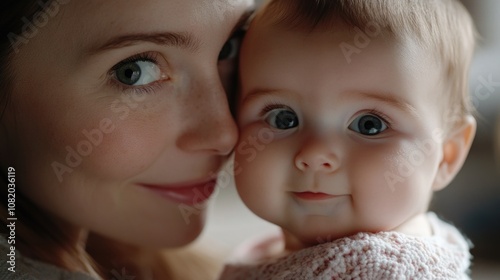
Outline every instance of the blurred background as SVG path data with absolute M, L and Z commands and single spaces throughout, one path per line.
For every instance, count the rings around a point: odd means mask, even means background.
M 494 148 L 500 144 L 500 6 L 500 0 L 462 0 L 474 19 L 481 38 L 472 67 L 470 75 L 470 90 L 472 99 L 478 112 L 478 131 L 469 156 L 462 170 L 451 185 L 436 194 L 430 208 L 444 219 L 456 225 L 474 244 L 472 251 L 474 257 L 472 269 L 472 279 L 484 280 L 491 279 L 500 279 L 500 166 L 499 151 Z M 203 234 L 202 239 L 219 245 L 227 254 L 239 244 L 250 238 L 264 235 L 269 232 L 279 230 L 274 226 L 260 219 L 247 210 L 236 194 L 229 171 L 221 174 L 221 187 L 214 200 L 207 228 Z
M 479 33 L 481 37 L 470 75 L 470 90 L 472 99 L 478 112 L 478 131 L 469 156 L 462 170 L 450 186 L 436 194 L 432 206 L 432 210 L 451 221 L 459 228 L 472 240 L 474 247 L 471 251 L 474 257 L 473 274 L 473 279 L 500 279 L 500 163 L 498 147 L 500 143 L 500 32 L 500 0 L 462 0 L 474 19 Z

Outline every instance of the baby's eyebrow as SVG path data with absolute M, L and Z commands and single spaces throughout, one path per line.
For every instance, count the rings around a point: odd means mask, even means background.
M 246 94 L 245 94 L 244 98 L 239 101 L 241 102 L 245 102 L 252 99 L 266 96 L 275 95 L 281 95 L 286 97 L 290 97 L 291 95 L 286 91 L 281 90 L 277 89 L 259 88 L 257 88 L 250 91 Z
M 400 110 L 408 113 L 417 118 L 419 118 L 419 114 L 416 112 L 418 112 L 415 107 L 407 102 L 396 97 L 390 94 L 379 93 L 369 92 L 357 92 L 356 91 L 357 95 L 361 95 L 363 97 L 376 100 L 387 104 Z
M 364 92 L 356 91 L 354 92 L 350 92 L 345 94 L 343 99 L 347 99 L 354 100 L 353 103 L 358 98 L 366 98 L 371 99 L 387 104 L 411 115 L 416 118 L 421 118 L 417 110 L 414 106 L 403 100 L 391 94 L 382 93 L 378 92 Z M 240 102 L 246 102 L 251 99 L 273 95 L 280 95 L 289 98 L 293 96 L 289 91 L 280 90 L 278 89 L 256 88 L 247 93 L 244 97 Z
M 95 47 L 91 47 L 88 52 L 92 55 L 104 51 L 131 46 L 144 42 L 148 42 L 160 45 L 171 46 L 189 50 L 193 52 L 197 51 L 199 49 L 200 43 L 193 35 L 187 32 L 161 32 L 157 33 L 145 33 L 121 35 L 110 39 L 102 45 Z
M 259 96 L 263 96 L 272 94 L 276 90 L 258 88 L 251 91 L 247 94 L 245 96 L 243 100 L 244 100 L 257 97 Z

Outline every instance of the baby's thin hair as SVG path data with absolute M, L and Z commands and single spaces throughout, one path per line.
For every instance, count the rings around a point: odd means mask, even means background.
M 447 91 L 442 94 L 439 99 L 443 98 L 449 109 L 445 114 L 444 119 L 450 122 L 450 126 L 460 124 L 464 117 L 474 113 L 469 93 L 468 84 L 469 67 L 474 53 L 476 38 L 476 31 L 471 17 L 463 5 L 458 0 L 269 0 L 261 13 L 255 18 L 262 23 L 302 32 L 323 31 L 334 31 L 340 27 L 339 22 L 345 24 L 353 29 L 367 30 L 375 26 L 380 28 L 380 33 L 401 40 L 410 38 L 435 57 L 444 70 L 443 76 Z

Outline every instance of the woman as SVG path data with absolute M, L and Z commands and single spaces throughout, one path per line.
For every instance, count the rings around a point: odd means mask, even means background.
M 48 271 L 69 279 L 75 276 L 109 277 L 122 272 L 122 267 L 110 268 L 106 262 L 97 263 L 88 255 L 87 240 L 90 233 L 116 243 L 139 248 L 173 248 L 188 244 L 198 236 L 204 225 L 204 207 L 216 184 L 216 174 L 235 144 L 237 131 L 230 114 L 219 72 L 229 72 L 219 68 L 231 52 L 227 42 L 246 19 L 246 11 L 252 4 L 250 0 L 149 0 L 145 1 L 107 0 L 71 1 L 67 0 L 27 1 L 3 1 L 0 14 L 0 93 L 1 107 L 0 156 L 1 173 L 4 178 L 2 188 L 2 257 L 2 273 L 39 277 Z M 110 257 L 121 251 L 90 250 Z M 14 248 L 15 257 L 7 256 Z

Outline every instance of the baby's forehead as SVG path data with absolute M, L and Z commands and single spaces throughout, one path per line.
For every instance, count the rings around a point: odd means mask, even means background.
M 331 43 L 336 44 L 335 47 L 345 47 L 355 52 L 360 52 L 366 50 L 373 41 L 385 41 L 391 44 L 401 45 L 411 41 L 412 36 L 397 36 L 387 28 L 375 22 L 370 23 L 365 26 L 358 26 L 349 24 L 339 19 L 333 21 L 328 24 L 319 25 L 312 27 L 297 25 L 289 25 L 283 22 L 277 22 L 261 17 L 255 17 L 249 26 L 248 31 L 251 36 L 259 36 L 264 35 L 270 37 L 278 37 L 289 36 L 300 37 L 302 40 L 317 44 L 322 43 Z
M 336 48 L 342 46 L 345 53 L 351 57 L 369 53 L 373 46 L 386 40 L 400 46 L 404 46 L 409 54 L 419 53 L 422 55 L 413 55 L 415 61 L 406 63 L 408 66 L 421 65 L 422 71 L 440 69 L 436 76 L 440 81 L 443 91 L 435 93 L 434 100 L 443 100 L 443 106 L 460 108 L 458 115 L 462 116 L 473 111 L 468 92 L 468 71 L 475 45 L 475 32 L 474 25 L 467 11 L 459 1 L 449 0 L 430 1 L 424 0 L 414 0 L 411 5 L 401 5 L 400 0 L 368 1 L 355 1 L 349 0 L 327 1 L 270 0 L 267 5 L 257 13 L 250 27 L 250 36 L 260 36 L 266 32 L 270 38 L 288 35 L 300 36 L 305 41 L 311 40 L 311 34 L 343 34 L 344 40 L 332 41 Z M 250 39 L 245 45 L 264 46 L 265 42 Z M 265 46 L 286 49 L 291 46 Z M 420 58 L 426 58 L 425 63 Z M 306 51 L 308 46 L 303 46 Z
M 431 83 L 436 87 L 432 93 L 422 92 L 420 96 L 429 95 L 426 102 L 430 105 L 440 100 L 442 95 L 435 92 L 442 91 L 447 81 L 444 75 L 444 69 L 430 52 L 415 40 L 396 38 L 387 34 L 377 33 L 372 30 L 368 33 L 344 24 L 339 24 L 339 28 L 333 32 L 318 29 L 308 33 L 303 30 L 294 30 L 285 26 L 267 26 L 257 22 L 250 31 L 250 39 L 244 47 L 242 70 L 244 81 L 252 80 L 246 75 L 250 72 L 266 81 L 265 76 L 276 77 L 270 83 L 281 84 L 280 79 L 286 80 L 300 80 L 304 77 L 308 77 L 306 84 L 311 87 L 317 84 L 323 84 L 327 88 L 335 88 L 335 83 L 345 85 L 342 91 L 379 92 L 390 93 L 395 96 L 404 91 L 399 89 L 406 85 L 411 88 L 417 88 L 420 84 Z M 248 67 L 256 70 L 252 72 Z
M 357 26 L 352 26 L 340 20 L 327 26 L 318 26 L 312 29 L 290 26 L 284 24 L 271 22 L 258 18 L 256 18 L 249 27 L 247 35 L 255 40 L 247 40 L 243 43 L 249 43 L 285 49 L 289 47 L 309 49 L 322 45 L 326 48 L 330 49 L 332 53 L 340 51 L 350 56 L 355 56 L 369 53 L 374 50 L 378 46 L 383 46 L 389 50 L 398 51 L 404 50 L 409 53 L 432 57 L 429 63 L 437 64 L 440 59 L 438 51 L 426 45 L 421 43 L 419 39 L 414 36 L 397 36 L 384 27 L 373 23 L 362 28 Z M 279 45 L 269 46 L 266 41 L 279 41 L 279 39 L 296 42 L 295 44 L 287 45 Z

